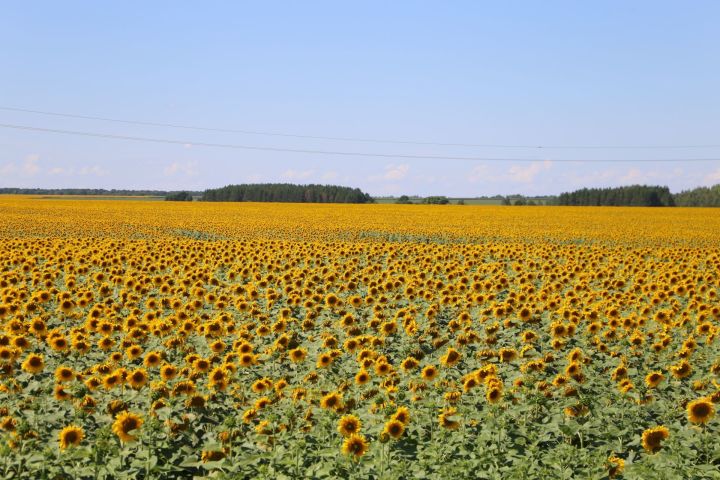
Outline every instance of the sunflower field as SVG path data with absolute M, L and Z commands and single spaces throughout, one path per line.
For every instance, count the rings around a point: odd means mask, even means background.
M 59 199 L 3 196 L 0 203 L 0 477 L 9 479 L 340 478 L 375 479 L 720 478 L 720 298 L 720 209 L 686 209 L 377 205 L 223 204 Z

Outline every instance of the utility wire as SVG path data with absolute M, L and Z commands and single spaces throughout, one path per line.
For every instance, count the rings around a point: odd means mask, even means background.
M 12 107 L 0 106 L 0 110 L 28 113 L 41 115 L 119 123 L 133 125 L 174 128 L 201 131 L 267 136 L 336 141 L 375 143 L 412 145 L 460 147 L 535 149 L 691 149 L 720 148 L 720 144 L 702 145 L 628 145 L 624 146 L 614 145 L 522 145 L 500 144 L 452 143 L 380 139 L 349 137 L 319 136 L 274 132 L 194 126 L 180 124 L 139 121 L 77 114 L 53 112 Z
M 132 136 L 46 128 L 12 124 L 0 124 L 0 128 L 49 133 L 132 141 L 194 146 L 263 151 L 341 156 L 388 158 L 411 159 L 452 160 L 499 162 L 537 162 L 551 160 L 546 158 L 502 158 L 463 156 L 430 155 L 422 154 L 402 154 L 374 153 L 339 151 L 302 149 L 272 147 L 214 143 Z M 647 162 L 651 163 L 658 162 L 707 162 L 720 161 L 720 158 L 675 158 L 672 159 L 552 159 L 553 162 L 574 163 L 606 163 Z

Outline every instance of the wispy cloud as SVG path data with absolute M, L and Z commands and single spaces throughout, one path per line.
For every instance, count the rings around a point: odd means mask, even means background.
M 187 162 L 174 162 L 166 167 L 165 166 L 164 173 L 167 176 L 181 175 L 188 176 L 195 176 L 199 173 L 197 168 L 198 162 L 196 161 L 189 161 Z
M 38 164 L 40 159 L 40 155 L 36 154 L 31 154 L 26 156 L 23 163 L 22 168 L 24 174 L 32 176 L 38 174 L 41 170 Z
M 512 166 L 508 171 L 508 179 L 511 181 L 521 183 L 532 183 L 540 172 L 549 170 L 553 167 L 553 162 L 549 160 L 547 160 L 540 162 L 533 162 L 527 165 L 522 166 L 518 165 Z
M 282 173 L 282 178 L 289 180 L 304 180 L 309 178 L 314 175 L 314 170 L 311 169 L 307 170 L 300 171 L 289 169 Z
M 369 176 L 368 180 L 376 182 L 380 181 L 383 182 L 394 182 L 406 178 L 410 170 L 409 164 L 389 164 L 384 167 L 383 173 L 376 175 Z

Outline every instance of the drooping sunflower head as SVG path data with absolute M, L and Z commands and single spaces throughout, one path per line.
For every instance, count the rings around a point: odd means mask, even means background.
M 656 388 L 666 377 L 659 371 L 655 371 L 648 374 L 645 378 L 645 382 L 648 388 Z
M 59 440 L 60 448 L 64 450 L 65 449 L 71 446 L 75 446 L 79 445 L 82 441 L 84 437 L 84 432 L 82 428 L 75 425 L 71 425 L 65 427 L 59 434 Z
M 144 422 L 142 418 L 138 415 L 127 411 L 123 411 L 117 416 L 115 421 L 112 426 L 112 431 L 124 442 L 130 442 L 134 441 L 138 438 L 130 432 L 140 429 Z
M 666 440 L 669 436 L 669 430 L 664 426 L 657 426 L 644 431 L 642 435 L 642 445 L 645 450 L 650 453 L 655 453 L 662 448 L 662 441 Z
M 320 406 L 325 409 L 334 410 L 339 410 L 342 406 L 342 396 L 336 392 L 332 392 L 322 397 L 320 402 Z
M 715 411 L 714 405 L 709 398 L 701 398 L 688 403 L 687 410 L 688 420 L 693 423 L 700 424 L 705 424 L 714 417 Z
M 410 421 L 410 410 L 406 407 L 402 406 L 397 409 L 396 413 L 392 417 L 393 419 L 399 421 L 405 425 L 408 425 Z

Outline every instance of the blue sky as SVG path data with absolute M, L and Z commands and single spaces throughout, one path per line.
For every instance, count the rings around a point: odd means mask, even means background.
M 711 1 L 657 1 L 359 2 L 310 2 L 45 1 L 5 3 L 0 20 L 0 106 L 154 122 L 308 135 L 458 143 L 520 145 L 720 145 L 720 2 Z M 564 160 L 720 158 L 720 148 L 668 149 L 528 149 L 368 143 L 184 130 L 55 117 L 0 110 L 0 123 L 189 141 L 185 146 L 93 138 L 0 128 L 0 186 L 201 189 L 240 182 L 275 181 L 334 183 L 357 186 L 373 194 L 438 194 L 468 196 L 510 193 L 553 194 L 583 186 L 605 186 L 638 183 L 665 184 L 675 190 L 720 182 L 720 161 L 648 163 L 559 163 Z M 392 154 L 536 159 L 532 162 L 368 158 L 198 147 L 195 142 Z

